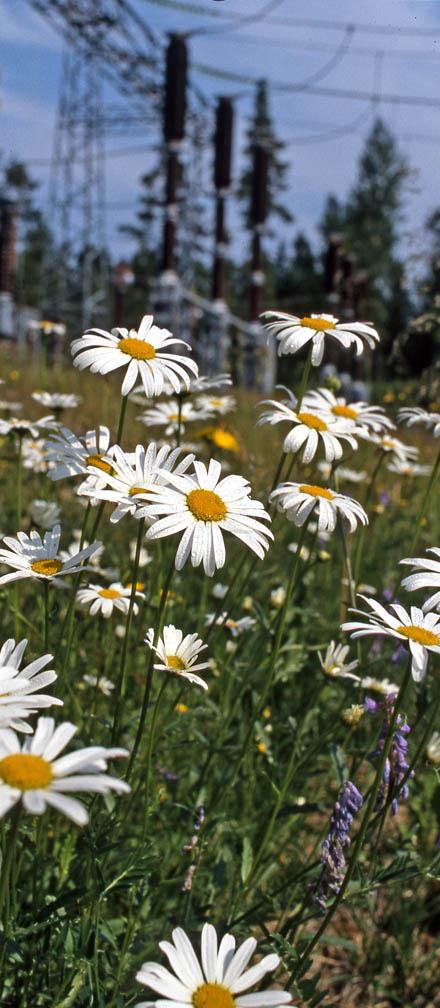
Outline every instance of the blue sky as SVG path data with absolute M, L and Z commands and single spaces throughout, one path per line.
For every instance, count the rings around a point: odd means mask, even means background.
M 266 76 L 274 85 L 304 82 L 325 67 L 337 49 L 347 47 L 340 61 L 314 85 L 318 88 L 349 92 L 377 92 L 375 104 L 341 95 L 272 92 L 272 109 L 279 136 L 287 142 L 287 157 L 290 163 L 288 201 L 295 218 L 295 227 L 303 229 L 316 244 L 316 226 L 329 190 L 344 198 L 356 174 L 356 163 L 375 113 L 380 112 L 395 133 L 414 170 L 407 191 L 405 219 L 402 223 L 402 246 L 406 254 L 422 256 L 426 244 L 422 225 L 428 213 L 440 203 L 438 186 L 440 137 L 439 49 L 440 45 L 440 0 L 370 0 L 367 6 L 352 0 L 279 0 L 265 19 L 250 21 L 255 12 L 268 5 L 262 0 L 191 0 L 203 13 L 176 11 L 156 0 L 131 0 L 132 6 L 143 16 L 163 45 L 169 30 L 194 31 L 190 41 L 191 61 L 250 77 Z M 28 162 L 35 178 L 40 181 L 39 200 L 47 206 L 49 166 L 38 162 L 50 158 L 57 105 L 63 45 L 61 38 L 26 0 L 0 0 L 1 45 L 0 54 L 0 148 L 4 157 L 15 156 Z M 118 233 L 118 225 L 135 213 L 139 176 L 149 167 L 149 152 L 113 156 L 110 152 L 125 147 L 148 146 L 158 138 L 158 131 L 146 125 L 141 133 L 107 138 L 106 188 L 110 209 L 107 216 L 107 229 L 114 257 L 130 254 L 134 246 Z M 239 171 L 241 149 L 251 105 L 251 92 L 241 84 L 193 72 L 193 81 L 213 103 L 217 94 L 240 92 L 236 103 L 235 174 Z M 382 100 L 384 95 L 438 100 L 438 106 L 414 106 Z M 205 189 L 210 187 L 209 163 L 206 155 L 202 181 Z M 236 229 L 236 248 L 244 244 L 247 237 Z M 231 27 L 234 16 L 250 18 L 239 26 Z M 106 85 L 106 100 L 121 101 Z M 306 20 L 326 23 L 311 25 L 297 23 Z

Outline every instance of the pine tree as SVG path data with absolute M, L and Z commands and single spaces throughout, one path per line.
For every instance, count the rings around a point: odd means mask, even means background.
M 249 225 L 249 207 L 252 178 L 253 155 L 256 144 L 263 144 L 269 152 L 268 194 L 268 217 L 274 215 L 286 223 L 291 222 L 293 217 L 289 209 L 280 201 L 280 197 L 287 188 L 288 184 L 287 175 L 290 165 L 281 157 L 285 147 L 283 142 L 277 138 L 269 107 L 268 87 L 266 79 L 259 80 L 256 87 L 254 112 L 246 135 L 247 139 L 244 153 L 246 162 L 246 166 L 240 178 L 237 195 L 243 206 L 243 214 L 245 221 Z

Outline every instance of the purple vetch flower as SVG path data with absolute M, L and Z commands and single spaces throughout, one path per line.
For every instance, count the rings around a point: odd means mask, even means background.
M 350 843 L 350 831 L 354 817 L 363 805 L 363 797 L 351 781 L 346 781 L 339 795 L 330 820 L 329 831 L 322 845 L 320 859 L 323 866 L 321 875 L 313 890 L 312 895 L 313 900 L 322 910 L 326 910 L 328 895 L 332 892 L 338 892 L 343 882 L 346 869 L 345 849 Z
M 407 800 L 409 792 L 407 783 L 402 784 L 409 767 L 407 760 L 408 748 L 407 735 L 412 731 L 403 715 L 398 714 L 396 723 L 388 756 L 385 763 L 382 782 L 378 794 L 376 805 L 376 811 L 381 809 L 388 796 L 392 796 L 392 814 L 397 815 L 399 800 Z M 364 705 L 367 712 L 374 714 L 383 711 L 383 720 L 376 748 L 368 757 L 372 763 L 379 759 L 382 753 L 393 713 L 396 699 L 395 694 L 389 694 L 381 703 L 367 697 Z M 410 778 L 414 775 L 411 771 Z
M 393 653 L 391 657 L 391 664 L 396 665 L 401 664 L 407 660 L 407 650 L 403 644 L 399 644 L 395 651 Z

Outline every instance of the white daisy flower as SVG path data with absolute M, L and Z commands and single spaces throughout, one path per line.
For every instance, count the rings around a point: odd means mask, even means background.
M 214 598 L 221 600 L 225 597 L 229 589 L 227 585 L 218 582 L 213 585 L 211 592 Z
M 374 677 L 366 676 L 361 679 L 360 684 L 361 688 L 383 695 L 397 694 L 399 690 L 398 684 L 394 683 L 387 679 L 383 679 L 381 680 Z
M 170 435 L 174 435 L 177 431 L 179 420 L 179 408 L 177 403 L 174 399 L 173 401 L 160 403 L 137 416 L 138 420 L 147 427 L 154 426 L 165 426 L 165 434 Z M 206 409 L 197 408 L 189 401 L 181 402 L 180 414 L 181 432 L 184 430 L 187 423 L 200 421 L 212 417 L 212 412 Z
M 224 396 L 203 394 L 195 399 L 196 409 L 200 409 L 203 411 L 224 415 L 236 408 L 236 401 L 233 396 L 223 395 Z
M 25 811 L 33 815 L 42 815 L 48 805 L 61 812 L 78 825 L 84 826 L 88 821 L 88 814 L 82 803 L 70 796 L 69 792 L 76 791 L 105 794 L 113 790 L 118 793 L 129 793 L 130 787 L 124 782 L 106 775 L 107 760 L 129 755 L 125 749 L 109 749 L 99 746 L 91 746 L 57 758 L 78 730 L 72 723 L 65 722 L 56 727 L 53 719 L 43 717 L 38 719 L 35 735 L 25 741 L 22 747 L 15 732 L 9 729 L 0 730 L 0 817 L 4 817 L 17 802 L 22 800 Z
M 301 317 L 277 311 L 268 311 L 263 313 L 261 317 L 268 334 L 275 337 L 279 342 L 278 355 L 294 354 L 300 350 L 312 340 L 312 365 L 319 366 L 323 359 L 325 339 L 327 337 L 335 340 L 346 349 L 354 345 L 358 356 L 363 352 L 365 343 L 371 349 L 375 349 L 375 344 L 379 342 L 379 335 L 372 325 L 361 322 L 340 322 L 334 315 L 320 314 L 313 314 L 309 316 Z
M 56 502 L 39 499 L 34 499 L 30 505 L 29 512 L 31 520 L 45 530 L 52 529 L 55 524 L 59 523 L 61 516 L 60 508 Z
M 300 549 L 300 557 L 303 562 L 307 563 L 310 558 L 310 551 L 307 547 L 303 545 Z M 294 554 L 298 554 L 298 543 L 294 542 L 290 542 L 287 546 L 288 551 Z M 310 524 L 308 527 L 308 531 L 310 531 Z M 330 536 L 327 537 L 330 538 Z
M 53 659 L 52 654 L 45 654 L 24 667 L 20 667 L 28 641 L 24 639 L 16 645 L 15 639 L 8 639 L 0 648 L 0 727 L 29 733 L 33 730 L 24 719 L 35 713 L 38 708 L 46 708 L 52 705 L 62 705 L 63 701 L 50 695 L 40 694 L 39 690 L 54 682 L 58 678 L 54 669 L 44 669 Z
M 246 616 L 236 620 L 229 616 L 226 611 L 225 611 L 217 616 L 213 613 L 209 613 L 205 614 L 205 625 L 209 627 L 213 624 L 224 627 L 230 631 L 232 637 L 235 638 L 239 636 L 243 633 L 253 628 L 257 622 L 253 617 Z
M 52 393 L 45 391 L 37 391 L 32 393 L 32 398 L 46 408 L 53 409 L 59 411 L 65 409 L 72 409 L 78 407 L 82 400 L 80 396 L 74 394 Z
M 277 954 L 269 954 L 247 970 L 248 965 L 255 951 L 258 942 L 252 937 L 245 940 L 237 950 L 235 939 L 231 934 L 225 934 L 219 945 L 215 928 L 207 922 L 203 928 L 201 938 L 201 966 L 190 941 L 183 929 L 177 928 L 172 931 L 173 944 L 165 941 L 158 943 L 174 972 L 155 962 L 145 962 L 136 976 L 138 982 L 150 988 L 162 997 L 136 1004 L 135 1008 L 210 1008 L 276 1008 L 291 1001 L 290 993 L 282 990 L 261 990 L 256 993 L 244 994 L 242 993 L 260 982 L 267 973 L 276 970 L 280 961 Z
M 368 475 L 367 470 L 354 470 L 348 467 L 338 466 L 336 471 L 339 480 L 349 482 L 359 483 L 364 482 Z M 332 464 L 324 460 L 317 463 L 317 467 L 324 479 L 328 479 L 332 474 L 333 467 Z
M 355 530 L 359 522 L 364 525 L 368 524 L 368 517 L 362 506 L 354 499 L 323 487 L 307 484 L 292 483 L 288 482 L 280 485 L 272 493 L 270 499 L 276 501 L 279 509 L 285 513 L 288 520 L 292 521 L 298 526 L 303 526 L 314 510 L 317 514 L 318 532 L 326 531 L 331 532 L 335 531 L 338 514 L 348 523 L 350 533 Z
M 54 416 L 48 416 L 36 421 L 15 418 L 5 419 L 0 419 L 0 436 L 12 435 L 16 435 L 23 438 L 25 437 L 38 438 L 41 430 L 49 428 L 54 425 Z
M 231 475 L 221 478 L 221 464 L 211 458 L 208 468 L 200 461 L 194 463 L 195 475 L 179 475 L 175 472 L 165 472 L 169 487 L 158 487 L 151 495 L 151 502 L 139 510 L 139 516 L 145 515 L 152 523 L 146 535 L 148 541 L 183 532 L 175 560 L 176 569 L 180 570 L 189 559 L 195 568 L 203 562 L 205 573 L 210 577 L 225 564 L 225 548 L 222 532 L 226 531 L 237 537 L 262 559 L 274 534 L 262 524 L 271 520 L 260 501 L 251 499 L 249 483 L 241 476 Z
M 145 643 L 155 652 L 159 659 L 158 663 L 154 664 L 154 668 L 160 671 L 165 671 L 180 678 L 184 678 L 191 683 L 207 690 L 208 686 L 204 680 L 194 673 L 209 667 L 209 661 L 199 662 L 197 660 L 201 652 L 207 648 L 195 633 L 184 636 L 182 631 L 173 625 L 168 625 L 163 628 L 162 634 L 154 647 L 154 629 L 150 627 L 145 638 Z
M 151 442 L 146 449 L 138 444 L 134 453 L 126 453 L 117 445 L 108 460 L 111 471 L 103 474 L 97 487 L 96 481 L 92 476 L 91 487 L 86 480 L 78 490 L 78 494 L 105 501 L 111 501 L 117 504 L 110 517 L 111 523 L 117 523 L 124 516 L 130 514 L 136 517 L 141 517 L 140 508 L 155 490 L 167 484 L 170 471 L 178 474 L 184 474 L 194 460 L 194 454 L 190 454 L 177 461 L 182 452 L 180 447 L 171 450 L 168 445 L 159 448 L 155 442 Z
M 311 411 L 303 408 L 298 412 L 286 402 L 278 402 L 274 400 L 266 400 L 260 405 L 266 405 L 272 408 L 263 412 L 258 420 L 257 425 L 268 423 L 272 425 L 287 421 L 294 425 L 285 438 L 282 449 L 286 452 L 296 453 L 303 447 L 302 463 L 306 464 L 310 463 L 314 457 L 318 448 L 320 440 L 324 449 L 326 461 L 331 462 L 342 457 L 343 451 L 341 440 L 348 442 L 353 449 L 357 449 L 357 443 L 355 437 L 349 433 L 346 423 L 338 420 L 330 415 Z M 294 403 L 293 396 L 290 403 Z
M 114 683 L 110 680 L 104 677 L 91 674 L 84 674 L 82 678 L 89 685 L 100 690 L 104 696 L 110 696 L 115 687 Z
M 131 592 L 131 588 L 125 587 L 119 583 L 113 583 L 106 587 L 95 584 L 91 584 L 87 587 L 78 591 L 76 597 L 79 604 L 85 606 L 90 604 L 89 613 L 93 616 L 99 613 L 106 619 L 110 618 L 114 611 L 117 610 L 127 615 L 129 608 Z M 139 610 L 137 604 L 133 604 L 133 612 L 136 616 Z M 135 591 L 138 597 L 145 598 L 141 592 Z
M 440 734 L 438 731 L 434 731 L 431 737 L 426 746 L 426 755 L 428 760 L 435 766 L 440 765 Z
M 23 408 L 23 404 L 18 402 L 11 402 L 7 400 L 0 400 L 0 411 L 11 413 L 19 412 Z
M 387 467 L 388 471 L 389 471 L 403 477 L 413 478 L 419 476 L 428 476 L 431 472 L 431 468 L 426 465 L 420 465 L 406 461 L 402 461 L 396 458 Z
M 345 421 L 349 430 L 356 431 L 361 437 L 363 427 L 376 432 L 395 429 L 395 425 L 386 415 L 383 409 L 377 406 L 371 406 L 365 401 L 356 401 L 348 403 L 344 397 L 337 397 L 331 390 L 324 388 L 320 388 L 306 393 L 303 400 L 303 406 L 306 410 L 309 406 L 313 411 L 328 412 L 335 417 Z
M 317 652 L 323 673 L 330 678 L 346 678 L 351 679 L 358 683 L 361 681 L 359 676 L 352 673 L 359 665 L 359 661 L 355 660 L 347 663 L 346 661 L 349 651 L 349 645 L 337 644 L 332 640 L 328 646 L 324 658 L 320 652 Z
M 187 343 L 175 337 L 167 330 L 153 324 L 153 316 L 145 314 L 138 329 L 115 328 L 109 332 L 99 329 L 88 330 L 81 338 L 73 341 L 71 346 L 74 365 L 82 370 L 88 367 L 94 373 L 106 374 L 122 367 L 128 367 L 121 389 L 122 396 L 126 396 L 133 388 L 137 380 L 141 380 L 147 398 L 163 394 L 166 380 L 171 386 L 176 394 L 183 388 L 189 390 L 190 379 L 188 371 L 197 377 L 198 371 L 196 362 L 187 356 L 179 356 L 169 350 L 171 346 L 178 344 L 188 347 Z
M 110 432 L 107 426 L 100 425 L 97 429 L 87 431 L 84 436 L 80 437 L 64 426 L 58 428 L 57 433 L 52 435 L 46 443 L 46 457 L 52 465 L 49 474 L 50 478 L 55 481 L 74 476 L 85 475 L 89 472 L 88 465 L 107 473 L 111 470 L 111 461 L 104 461 L 104 457 L 114 451 L 110 446 Z
M 440 615 L 433 612 L 424 614 L 422 610 L 412 606 L 409 613 L 399 604 L 395 603 L 391 605 L 395 615 L 389 612 L 376 600 L 358 595 L 370 608 L 370 613 L 355 609 L 350 611 L 367 618 L 370 622 L 349 621 L 341 625 L 341 629 L 351 634 L 354 638 L 370 635 L 381 635 L 390 636 L 409 644 L 412 660 L 412 675 L 415 681 L 420 681 L 425 677 L 429 650 L 440 655 Z
M 286 597 L 286 590 L 283 586 L 279 586 L 270 592 L 270 605 L 274 608 L 280 609 L 284 604 Z
M 416 460 L 418 456 L 418 449 L 413 446 L 406 445 L 396 438 L 388 435 L 380 436 L 372 434 L 369 437 L 370 443 L 377 445 L 383 452 L 392 454 L 392 461 L 398 461 L 405 463 L 411 460 Z
M 43 473 L 47 474 L 50 466 L 45 454 L 45 449 L 46 441 L 41 438 L 34 439 L 24 438 L 22 445 L 22 466 L 26 469 L 30 469 L 35 473 Z
M 36 531 L 31 531 L 29 536 L 23 532 L 18 532 L 16 537 L 4 537 L 3 541 L 9 549 L 0 549 L 0 563 L 13 568 L 12 573 L 0 576 L 0 585 L 27 578 L 33 578 L 52 581 L 56 584 L 59 577 L 88 569 L 83 563 L 101 546 L 101 542 L 96 542 L 78 552 L 68 560 L 64 561 L 59 556 L 59 546 L 61 529 L 58 524 L 51 531 L 47 531 L 42 539 Z
M 153 559 L 152 555 L 145 547 L 141 547 L 139 558 L 139 566 L 141 569 L 151 563 Z M 134 562 L 136 556 L 137 548 L 137 541 L 136 539 L 129 542 L 129 553 L 130 559 Z
M 405 407 L 398 410 L 398 423 L 406 423 L 409 428 L 417 424 L 421 424 L 431 431 L 434 437 L 440 437 L 440 413 L 433 413 L 418 407 Z
M 192 393 L 201 392 L 199 393 L 206 392 L 213 389 L 217 389 L 221 387 L 231 386 L 233 384 L 231 374 L 223 372 L 211 376 L 205 375 L 200 375 L 196 378 L 192 378 L 190 384 L 190 390 Z
M 431 553 L 439 559 L 433 559 L 429 557 L 423 558 L 407 558 L 400 561 L 400 563 L 413 566 L 417 571 L 404 578 L 401 583 L 404 588 L 408 591 L 414 591 L 422 588 L 433 589 L 438 589 L 423 603 L 422 610 L 425 612 L 429 610 L 438 608 L 440 604 L 440 549 L 432 547 L 427 549 L 426 553 Z

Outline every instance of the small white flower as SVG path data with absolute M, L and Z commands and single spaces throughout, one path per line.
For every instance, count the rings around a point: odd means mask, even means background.
M 168 625 L 163 628 L 162 634 L 158 639 L 157 643 L 154 647 L 154 628 L 149 628 L 144 642 L 155 652 L 159 659 L 158 663 L 154 664 L 154 668 L 160 671 L 165 671 L 180 678 L 184 678 L 192 684 L 196 685 L 206 690 L 208 689 L 207 683 L 194 672 L 209 668 L 209 661 L 197 662 L 200 653 L 208 647 L 198 637 L 196 633 L 183 636 L 183 632 L 172 625 Z
M 46 408 L 55 410 L 72 409 L 77 407 L 82 401 L 81 397 L 74 394 L 51 393 L 47 391 L 37 391 L 32 393 L 32 398 Z
M 379 436 L 372 434 L 369 437 L 370 443 L 377 445 L 384 453 L 389 453 L 393 456 L 392 461 L 399 461 L 403 463 L 417 459 L 418 453 L 418 448 L 404 444 L 398 439 L 389 435 Z
M 114 610 L 120 611 L 126 616 L 128 612 L 131 593 L 131 588 L 127 588 L 119 583 L 112 583 L 107 587 L 103 587 L 95 584 L 91 584 L 87 587 L 78 591 L 76 597 L 79 604 L 85 606 L 90 605 L 89 613 L 93 616 L 99 613 L 106 619 L 110 618 Z M 134 602 L 133 609 L 134 614 L 137 615 L 138 611 L 138 606 Z M 136 594 L 138 597 L 145 598 L 143 594 L 137 591 Z
M 378 593 L 376 587 L 371 585 L 367 583 L 358 583 L 353 579 L 351 582 L 351 586 L 355 591 L 357 587 L 358 593 L 365 595 L 370 596 L 374 596 Z M 346 577 L 341 578 L 341 583 L 346 587 L 350 587 L 350 580 Z
M 165 426 L 165 434 L 170 435 L 174 435 L 178 428 L 180 414 L 180 428 L 183 433 L 186 423 L 195 422 L 209 418 L 213 415 L 208 409 L 197 409 L 190 401 L 182 401 L 180 411 L 176 401 L 158 403 L 156 406 L 146 410 L 136 418 L 146 427 L 155 426 Z
M 273 589 L 270 593 L 270 605 L 275 608 L 281 608 L 284 604 L 286 597 L 286 589 L 282 586 L 277 587 L 279 588 Z
M 371 349 L 375 349 L 375 345 L 379 340 L 379 335 L 372 325 L 361 322 L 340 322 L 334 315 L 320 314 L 313 314 L 309 316 L 301 317 L 277 311 L 266 311 L 261 317 L 268 334 L 275 337 L 279 341 L 278 354 L 283 355 L 298 353 L 307 343 L 312 342 L 312 365 L 319 366 L 322 362 L 326 337 L 335 340 L 346 349 L 354 345 L 357 356 L 363 352 L 365 343 Z
M 428 760 L 435 766 L 440 765 L 440 734 L 438 731 L 434 731 L 430 739 L 427 744 L 426 749 L 426 755 Z
M 54 525 L 58 523 L 61 516 L 61 512 L 57 503 L 40 499 L 36 499 L 30 504 L 29 512 L 31 520 L 45 530 L 52 529 Z
M 139 1003 L 134 1008 L 173 1008 L 174 1003 L 177 1008 L 277 1008 L 291 1001 L 290 993 L 282 990 L 261 990 L 257 993 L 245 994 L 242 993 L 260 982 L 267 973 L 276 970 L 280 961 L 277 954 L 269 954 L 247 970 L 248 965 L 255 951 L 258 942 L 252 937 L 245 940 L 237 950 L 235 939 L 231 934 L 225 934 L 219 945 L 215 928 L 207 922 L 203 928 L 201 938 L 201 966 L 196 956 L 190 940 L 180 927 L 172 931 L 173 944 L 163 941 L 158 944 L 166 956 L 174 974 L 158 963 L 145 962 L 136 976 L 137 981 L 161 996 Z
M 205 625 L 210 626 L 213 624 L 226 627 L 230 632 L 232 637 L 235 638 L 239 636 L 243 633 L 251 629 L 255 626 L 256 622 L 254 618 L 247 616 L 236 620 L 228 616 L 227 612 L 223 612 L 216 617 L 214 613 L 209 613 L 205 614 Z
M 24 667 L 20 667 L 28 642 L 25 638 L 17 644 L 14 639 L 8 639 L 0 648 L 0 728 L 9 728 L 31 734 L 32 729 L 24 719 L 37 712 L 37 708 L 46 708 L 53 705 L 62 705 L 64 701 L 52 696 L 37 692 L 57 679 L 56 671 L 45 668 L 53 659 L 52 654 L 45 654 Z
M 236 401 L 233 396 L 223 395 L 224 396 L 203 394 L 196 398 L 196 409 L 212 413 L 217 413 L 221 415 L 224 415 L 236 408 Z
M 98 469 L 103 473 L 108 473 L 112 467 L 109 461 L 104 461 L 104 456 L 111 454 L 113 450 L 110 446 L 110 430 L 106 427 L 101 425 L 95 430 L 87 431 L 84 436 L 80 437 L 66 427 L 60 427 L 56 434 L 51 435 L 50 439 L 46 442 L 46 457 L 53 464 L 48 474 L 53 481 L 69 477 L 89 474 L 89 482 L 91 478 L 88 467 L 93 465 L 94 469 Z M 96 477 L 94 483 L 98 482 Z
M 325 414 L 305 408 L 304 404 L 298 413 L 293 407 L 295 401 L 292 395 L 289 402 L 278 402 L 274 400 L 267 400 L 260 404 L 271 407 L 262 414 L 256 424 L 260 425 L 268 423 L 272 425 L 282 422 L 288 422 L 293 425 L 284 440 L 283 451 L 295 453 L 304 447 L 302 458 L 304 464 L 310 463 L 314 457 L 321 441 L 327 462 L 331 462 L 342 457 L 343 451 L 341 440 L 348 442 L 353 449 L 357 448 L 356 438 L 348 431 L 347 424 L 333 417 L 329 413 Z
M 327 412 L 346 423 L 348 428 L 360 436 L 364 436 L 363 428 L 377 432 L 394 429 L 395 425 L 386 415 L 383 409 L 377 406 L 371 406 L 363 401 L 356 401 L 348 403 L 344 397 L 338 397 L 331 391 L 325 388 L 321 388 L 306 393 L 303 400 L 303 408 L 324 413 Z
M 23 407 L 22 403 L 16 402 L 11 402 L 7 400 L 0 400 L 0 411 L 11 413 L 19 412 Z
M 24 438 L 22 445 L 22 466 L 26 469 L 30 469 L 35 473 L 43 473 L 47 474 L 50 466 L 45 454 L 45 448 L 46 442 L 41 438 L 34 439 Z
M 404 477 L 413 478 L 419 476 L 429 476 L 431 472 L 431 468 L 426 465 L 420 465 L 406 461 L 402 461 L 396 458 L 387 467 L 388 471 L 395 473 L 400 476 Z
M 359 596 L 370 607 L 371 613 L 366 613 L 361 610 L 349 610 L 366 618 L 371 622 L 350 621 L 342 624 L 341 629 L 351 634 L 354 638 L 370 635 L 384 635 L 396 638 L 409 644 L 412 660 L 412 675 L 415 681 L 420 681 L 425 677 L 429 650 L 440 655 L 440 615 L 433 612 L 424 614 L 422 610 L 412 606 L 409 613 L 399 604 L 391 604 L 395 614 L 388 612 L 377 600 Z
M 367 470 L 354 470 L 350 468 L 342 466 L 337 466 L 336 473 L 339 480 L 348 482 L 359 483 L 364 482 L 368 475 Z M 332 465 L 328 462 L 324 460 L 318 462 L 317 467 L 325 480 L 329 479 L 332 473 Z
M 397 694 L 399 690 L 398 684 L 394 683 L 387 679 L 380 680 L 374 677 L 366 676 L 361 679 L 360 684 L 361 688 L 383 695 Z
M 191 379 L 190 390 L 192 393 L 201 392 L 199 393 L 206 392 L 213 389 L 230 386 L 233 384 L 231 374 L 223 372 L 211 376 L 205 375 L 200 375 L 196 378 Z
M 212 588 L 211 593 L 213 597 L 220 600 L 224 598 L 228 591 L 228 586 L 223 584 L 219 583 L 214 584 Z
M 417 570 L 402 580 L 402 586 L 408 591 L 414 591 L 422 588 L 433 589 L 437 589 L 434 594 L 429 597 L 422 606 L 422 610 L 425 612 L 429 610 L 438 608 L 440 604 L 440 549 L 435 547 L 427 548 L 427 553 L 431 553 L 439 559 L 433 559 L 429 557 L 423 558 L 405 558 L 399 563 L 413 566 Z
M 434 437 L 440 437 L 440 413 L 430 413 L 430 412 L 418 407 L 403 407 L 398 412 L 398 422 L 402 423 L 406 422 L 407 426 L 410 427 L 417 424 L 421 424 L 431 431 Z
M 303 545 L 300 550 L 300 557 L 303 562 L 307 563 L 310 557 L 310 551 L 307 547 Z M 293 542 L 288 544 L 287 548 L 290 553 L 296 554 L 298 551 L 298 544 L 295 542 Z M 310 524 L 307 530 L 310 531 Z
M 32 421 L 23 419 L 13 418 L 8 420 L 4 419 L 0 419 L 0 436 L 15 435 L 23 438 L 26 437 L 38 438 L 40 431 L 54 426 L 54 416 L 48 416 L 36 421 Z
M 270 499 L 276 501 L 279 509 L 285 513 L 287 518 L 292 521 L 298 526 L 303 526 L 315 509 L 317 513 L 318 532 L 324 531 L 333 532 L 336 527 L 338 514 L 348 523 L 350 533 L 355 530 L 359 522 L 364 525 L 368 524 L 368 518 L 362 506 L 354 499 L 322 487 L 308 484 L 286 483 L 277 487 L 272 493 Z
M 4 817 L 17 802 L 22 800 L 25 811 L 33 815 L 42 815 L 48 805 L 61 812 L 78 825 L 84 826 L 88 821 L 88 814 L 83 804 L 69 795 L 72 791 L 106 794 L 112 790 L 118 793 L 127 793 L 131 790 L 127 784 L 106 774 L 108 760 L 128 755 L 125 749 L 109 749 L 99 746 L 91 746 L 57 758 L 78 729 L 68 721 L 56 727 L 53 718 L 40 717 L 38 721 L 35 734 L 21 746 L 16 733 L 9 729 L 0 730 L 0 817 Z
M 0 577 L 0 585 L 26 578 L 35 578 L 43 580 L 49 580 L 56 584 L 59 577 L 88 569 L 83 563 L 102 545 L 99 541 L 78 552 L 68 560 L 64 561 L 59 556 L 59 546 L 61 529 L 58 524 L 51 531 L 47 531 L 42 539 L 36 531 L 31 531 L 29 536 L 23 532 L 18 532 L 16 537 L 5 537 L 3 541 L 9 549 L 0 549 L 0 562 L 13 568 L 12 572 Z
M 189 559 L 195 568 L 203 562 L 205 573 L 210 576 L 224 566 L 226 556 L 222 532 L 226 531 L 235 536 L 262 559 L 273 535 L 262 523 L 271 519 L 261 503 L 250 498 L 250 486 L 242 476 L 231 475 L 221 478 L 221 464 L 211 458 L 208 468 L 201 462 L 194 462 L 195 475 L 179 475 L 175 472 L 165 474 L 170 487 L 158 487 L 150 495 L 151 502 L 139 510 L 139 516 L 144 514 L 148 520 L 155 519 L 145 535 L 148 541 L 183 532 L 175 560 L 176 569 L 180 570 Z
M 337 644 L 332 640 L 328 646 L 324 658 L 320 652 L 317 652 L 323 673 L 330 678 L 346 678 L 351 679 L 358 683 L 361 681 L 359 676 L 353 674 L 354 670 L 358 667 L 360 661 L 356 660 L 347 663 L 346 659 L 349 652 L 349 645 Z
M 183 388 L 189 390 L 190 379 L 188 371 L 197 377 L 198 371 L 197 364 L 189 356 L 181 356 L 169 351 L 172 346 L 178 344 L 188 347 L 187 343 L 175 337 L 167 330 L 153 324 L 153 316 L 145 314 L 137 331 L 124 328 L 116 328 L 109 332 L 99 329 L 88 330 L 82 337 L 73 341 L 71 346 L 74 365 L 82 370 L 87 367 L 94 373 L 106 374 L 122 367 L 128 368 L 121 389 L 122 396 L 126 396 L 133 388 L 137 380 L 140 379 L 147 397 L 162 395 L 166 381 L 171 385 L 176 394 Z
M 89 685 L 94 688 L 98 689 L 106 696 L 110 696 L 115 687 L 114 683 L 110 680 L 104 677 L 91 674 L 84 674 L 82 678 Z
M 129 513 L 135 517 L 141 517 L 140 506 L 145 504 L 153 492 L 167 484 L 170 472 L 184 474 L 194 460 L 194 454 L 187 455 L 178 463 L 179 457 L 182 453 L 180 448 L 171 450 L 169 446 L 158 448 L 155 442 L 151 442 L 146 449 L 138 444 L 134 453 L 126 453 L 117 445 L 108 459 L 110 472 L 96 473 L 100 483 L 96 486 L 96 480 L 92 476 L 91 487 L 86 480 L 78 490 L 79 495 L 89 496 L 104 501 L 111 501 L 117 504 L 110 517 L 111 522 L 116 523 Z M 92 463 L 90 471 L 94 472 Z

